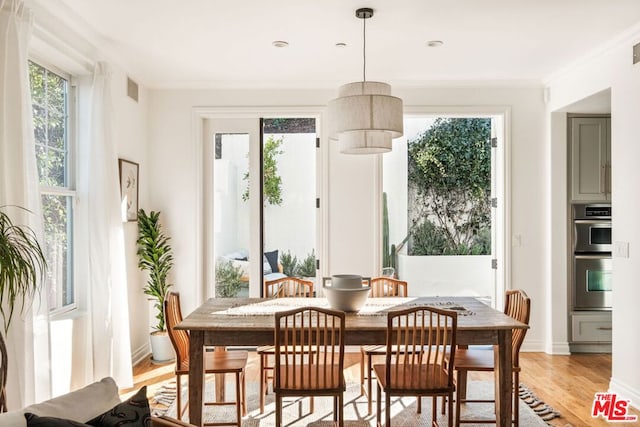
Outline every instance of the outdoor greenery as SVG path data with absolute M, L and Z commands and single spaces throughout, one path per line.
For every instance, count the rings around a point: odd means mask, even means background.
M 14 224 L 8 214 L 0 209 L 0 316 L 3 320 L 4 332 L 0 331 L 0 412 L 6 412 L 6 390 L 8 355 L 4 336 L 8 331 L 15 308 L 19 307 L 20 311 L 25 309 L 25 299 L 32 296 L 38 291 L 47 267 L 47 263 L 42 249 L 33 230 L 26 226 Z
M 433 125 L 416 139 L 409 142 L 408 152 L 409 208 L 410 230 L 409 255 L 457 255 L 490 253 L 490 197 L 491 175 L 490 120 L 479 118 L 437 118 Z
M 42 207 L 44 227 L 44 251 L 49 267 L 47 274 L 47 280 L 51 289 L 55 289 L 62 293 L 62 304 L 66 305 L 74 302 L 73 282 L 68 279 L 72 268 L 69 250 L 69 245 L 72 240 L 70 223 L 73 215 L 73 198 L 68 191 L 73 186 L 69 181 L 69 153 L 67 141 L 67 104 L 68 80 L 33 62 L 29 61 L 29 76 L 31 92 L 36 158 L 40 184 L 51 189 L 59 189 L 67 194 L 42 194 Z M 58 309 L 56 298 L 49 301 L 50 309 Z
M 298 261 L 297 257 L 291 254 L 290 251 L 282 253 L 280 257 L 280 261 L 283 267 L 283 274 L 290 277 L 294 277 L 299 275 L 299 270 Z
M 215 287 L 216 297 L 227 298 L 236 297 L 243 283 L 242 280 L 242 268 L 234 265 L 232 261 L 219 261 L 216 265 L 216 269 L 215 273 L 216 279 L 216 285 Z
M 298 270 L 298 274 L 302 277 L 316 277 L 316 261 L 315 252 L 313 249 L 312 252 L 305 257 L 300 264 Z
M 382 252 L 383 263 L 382 268 L 396 268 L 396 244 L 391 244 L 390 246 L 389 229 L 388 200 L 388 196 L 386 192 L 383 192 L 383 230 L 382 235 L 383 241 L 382 246 L 383 254 Z
M 299 261 L 297 257 L 291 254 L 290 251 L 283 252 L 280 258 L 280 262 L 283 267 L 283 274 L 290 277 L 315 277 L 316 273 L 316 261 L 315 252 L 313 249 L 303 260 Z
M 147 282 L 142 291 L 153 299 L 156 313 L 157 324 L 152 328 L 156 331 L 165 331 L 164 301 L 171 285 L 167 281 L 168 274 L 173 265 L 172 249 L 169 244 L 170 238 L 165 235 L 159 221 L 160 212 L 152 211 L 148 214 L 141 208 L 138 212 L 138 224 L 139 230 L 137 243 L 138 247 L 137 252 L 139 259 L 138 266 L 141 270 L 149 272 Z
M 282 179 L 278 174 L 278 168 L 276 156 L 280 155 L 284 153 L 281 147 L 284 138 L 274 138 L 271 134 L 264 145 L 263 158 L 264 192 L 264 198 L 263 203 L 278 206 L 282 204 Z M 247 186 L 241 198 L 245 201 L 249 200 L 250 195 L 249 188 L 249 172 L 247 171 L 243 177 L 243 180 L 247 181 Z

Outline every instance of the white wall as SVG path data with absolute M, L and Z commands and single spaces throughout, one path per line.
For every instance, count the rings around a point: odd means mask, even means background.
M 640 341 L 635 331 L 640 321 L 638 276 L 640 278 L 640 223 L 637 218 L 640 205 L 637 188 L 640 181 L 640 169 L 637 165 L 640 154 L 640 145 L 638 141 L 638 118 L 640 114 L 640 65 L 632 65 L 632 46 L 640 40 L 640 34 L 635 34 L 615 46 L 610 46 L 598 56 L 558 76 L 549 83 L 549 113 L 563 110 L 566 106 L 595 93 L 611 88 L 611 120 L 612 206 L 612 218 L 613 240 L 629 242 L 629 258 L 613 257 L 613 313 L 612 374 L 610 389 L 628 399 L 637 407 L 640 403 L 640 372 L 637 368 L 637 361 L 640 354 Z M 559 286 L 564 277 L 562 271 L 554 267 L 554 260 L 549 260 L 548 276 L 554 284 Z M 561 143 L 552 132 L 548 140 L 552 147 Z M 559 207 L 551 215 L 561 215 Z M 552 197 L 558 190 L 551 186 Z M 552 165 L 557 164 L 552 157 Z
M 199 247 L 196 225 L 201 195 L 197 194 L 202 173 L 199 169 L 200 155 L 193 143 L 193 107 L 255 106 L 307 106 L 324 105 L 337 94 L 332 90 L 267 91 L 251 90 L 155 90 L 150 92 L 149 109 L 149 139 L 153 144 L 149 159 L 152 169 L 151 203 L 165 213 L 165 221 L 173 239 L 176 263 L 173 274 L 177 289 L 182 293 L 185 313 L 192 311 L 201 300 L 201 284 L 197 283 Z M 534 302 L 530 329 L 525 345 L 530 349 L 542 350 L 545 339 L 545 269 L 547 240 L 545 216 L 547 212 L 544 102 L 542 87 L 455 87 L 451 88 L 417 88 L 395 89 L 395 94 L 403 98 L 405 106 L 495 106 L 511 108 L 511 167 L 512 171 L 511 194 L 511 233 L 521 235 L 521 246 L 512 249 L 511 277 L 506 285 L 526 290 Z M 380 232 L 376 210 L 380 208 L 380 196 L 377 191 L 382 182 L 376 173 L 382 162 L 375 156 L 342 156 L 333 143 L 328 148 L 326 139 L 322 139 L 322 146 L 329 149 L 325 189 L 328 195 L 327 259 L 321 260 L 324 275 L 357 272 L 363 275 L 376 274 L 380 255 L 376 246 Z
M 490 267 L 491 263 L 491 255 L 462 256 L 410 256 L 402 254 L 398 256 L 399 278 L 410 283 L 408 294 L 412 296 L 472 296 L 493 298 L 494 288 L 493 271 Z

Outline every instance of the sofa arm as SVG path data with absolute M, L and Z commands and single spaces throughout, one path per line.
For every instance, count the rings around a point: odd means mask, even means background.
M 40 403 L 34 404 L 22 409 L 0 414 L 0 427 L 26 427 L 25 413 L 29 412 L 37 415 L 69 419 L 78 422 L 83 423 L 105 412 L 120 403 L 117 385 L 112 378 L 107 377 L 83 388 Z
M 151 427 L 196 427 L 191 424 L 186 423 L 169 417 L 163 416 L 158 417 L 151 417 Z

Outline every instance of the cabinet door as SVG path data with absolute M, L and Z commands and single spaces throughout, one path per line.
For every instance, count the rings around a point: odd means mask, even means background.
M 572 201 L 604 201 L 609 200 L 610 192 L 608 188 L 608 167 L 609 151 L 607 118 L 571 118 L 571 123 Z

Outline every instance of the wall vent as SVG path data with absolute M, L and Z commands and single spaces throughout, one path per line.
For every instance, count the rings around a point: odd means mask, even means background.
M 640 43 L 638 43 L 633 46 L 633 64 L 640 62 Z
M 138 102 L 138 96 L 139 88 L 137 83 L 131 79 L 132 78 L 127 77 L 127 95 L 132 99 L 137 102 Z

